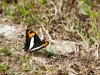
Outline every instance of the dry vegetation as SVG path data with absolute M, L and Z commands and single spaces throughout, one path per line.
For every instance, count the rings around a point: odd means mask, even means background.
M 99 31 L 100 25 L 100 0 L 0 0 L 0 75 L 100 75 L 100 46 L 99 48 L 100 40 L 100 29 Z M 25 36 L 25 32 L 27 28 L 34 30 L 41 38 L 42 39 L 44 38 L 49 41 L 49 45 L 45 48 L 41 50 L 36 52 L 30 53 L 25 52 L 23 48 L 24 48 Z

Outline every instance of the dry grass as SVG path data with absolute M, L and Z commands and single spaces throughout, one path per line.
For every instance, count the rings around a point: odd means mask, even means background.
M 0 75 L 100 75 L 100 50 L 99 43 L 100 45 L 99 39 L 100 33 L 99 28 L 100 21 L 99 12 L 100 12 L 98 3 L 96 6 L 97 0 L 95 2 L 91 0 L 90 1 L 89 6 L 86 5 L 89 3 L 84 1 L 86 0 L 61 0 L 57 1 L 57 0 L 52 1 L 40 0 L 39 1 L 35 0 L 29 0 L 31 1 L 26 0 L 23 3 L 23 0 L 18 1 L 17 5 L 16 6 L 16 2 L 12 1 L 7 3 L 8 5 L 4 4 L 3 1 L 0 1 L 1 6 L 0 7 Z M 44 49 L 37 52 L 31 53 L 31 54 L 24 51 L 25 34 L 26 28 L 30 28 L 36 32 L 42 39 L 44 38 L 49 41 L 49 45 L 45 48 Z M 92 8 L 91 10 L 89 7 L 90 5 Z

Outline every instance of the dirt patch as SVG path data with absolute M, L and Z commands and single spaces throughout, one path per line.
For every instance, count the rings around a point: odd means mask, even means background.
M 5 74 L 10 75 L 16 74 L 19 75 L 25 74 L 26 75 L 100 75 L 100 58 L 99 37 L 99 30 L 98 32 L 99 27 L 98 26 L 99 22 L 99 17 L 95 19 L 96 13 L 94 17 L 93 15 L 93 11 L 96 9 L 91 10 L 89 9 L 92 13 L 92 16 L 88 14 L 84 13 L 85 12 L 81 10 L 85 7 L 86 7 L 86 4 L 84 4 L 80 1 L 76 0 L 56 1 L 43 2 L 33 1 L 27 2 L 26 0 L 25 5 L 22 0 L 17 2 L 15 1 L 17 0 L 15 0 L 7 2 L 9 7 L 5 6 L 3 2 L 1 0 L 0 2 L 1 6 L 0 11 L 0 74 L 3 75 Z M 25 39 L 26 35 L 25 33 L 27 28 L 31 29 L 37 33 L 41 39 L 45 39 L 49 41 L 49 45 L 41 50 L 31 53 L 25 52 L 23 48 L 24 48 Z M 15 7 L 12 8 L 12 13 L 9 14 L 8 10 L 8 8 L 10 12 L 10 8 L 9 4 L 10 4 Z M 31 5 L 30 6 L 26 6 L 26 5 L 31 3 Z M 20 7 L 14 5 L 17 3 Z M 34 6 L 34 9 L 31 7 Z M 10 20 L 9 18 L 8 16 L 10 16 Z M 25 9 L 22 11 L 20 10 Z M 12 15 L 13 12 L 13 17 Z

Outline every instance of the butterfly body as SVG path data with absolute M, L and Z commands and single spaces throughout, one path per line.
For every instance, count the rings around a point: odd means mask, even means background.
M 49 43 L 48 41 L 42 40 L 42 42 L 38 35 L 34 32 L 30 30 L 26 30 L 26 38 L 25 42 L 26 40 L 25 45 L 25 51 L 31 52 L 36 51 L 47 46 Z

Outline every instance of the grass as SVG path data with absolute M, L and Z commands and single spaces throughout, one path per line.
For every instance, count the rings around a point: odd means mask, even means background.
M 18 19 L 23 16 L 24 16 L 21 21 L 22 21 L 28 24 L 29 27 L 32 26 L 33 23 L 40 24 L 41 22 L 44 23 L 45 24 L 49 22 L 51 20 L 47 17 L 51 17 L 46 15 L 44 16 L 45 20 L 39 17 L 42 15 L 41 12 L 42 8 L 40 8 L 38 13 L 33 13 L 37 10 L 33 7 L 35 6 L 27 0 L 25 0 L 23 4 L 24 6 L 17 4 L 16 3 L 15 7 L 17 11 L 13 11 L 9 5 L 10 4 L 7 4 L 4 0 L 3 4 L 7 9 L 7 14 L 8 12 L 7 16 L 8 14 L 9 18 L 13 18 L 17 17 Z M 84 12 L 85 13 L 91 18 L 95 21 L 94 22 L 91 29 L 92 31 L 92 32 L 90 37 L 93 37 L 94 39 L 98 39 L 99 35 L 98 33 L 99 33 L 97 29 L 98 25 L 97 26 L 97 21 L 99 14 L 98 12 L 91 9 L 91 5 L 89 1 L 87 0 L 82 0 L 79 2 L 82 2 L 82 6 L 81 7 Z M 39 0 L 38 3 L 38 5 L 44 8 L 48 9 L 47 5 L 46 7 L 47 3 L 46 0 Z M 92 44 L 94 40 L 91 38 L 88 38 L 86 35 L 82 35 L 89 45 L 91 45 Z M 81 27 L 79 27 L 78 30 L 82 30 Z M 93 34 L 97 34 L 95 36 L 95 38 L 94 35 L 92 35 Z M 71 28 L 72 28 L 72 26 L 68 27 Z M 18 12 L 19 16 L 17 14 Z M 96 28 L 97 31 L 95 31 Z M 80 32 L 84 33 L 82 31 Z M 83 5 L 86 4 L 85 6 Z M 41 6 L 44 5 L 46 6 Z M 22 16 L 20 16 L 21 14 Z M 40 22 L 38 22 L 39 20 Z M 33 11 L 30 11 L 31 10 Z M 15 12 L 17 13 L 14 13 Z M 77 29 L 76 30 L 77 32 Z M 93 41 L 90 41 L 91 40 Z
M 82 39 L 89 48 L 87 50 L 93 46 L 96 41 L 97 41 L 99 45 L 100 37 L 100 33 L 99 28 L 100 30 L 99 23 L 99 19 L 100 15 L 99 14 L 100 11 L 95 10 L 92 5 L 88 0 L 79 0 L 80 5 L 78 6 L 76 2 L 75 6 L 73 4 L 69 3 L 66 5 L 65 2 L 67 1 L 62 1 L 61 10 L 60 9 L 60 4 L 61 1 L 56 2 L 56 0 L 52 1 L 42 0 L 18 0 L 18 3 L 11 3 L 11 4 L 4 1 L 2 1 L 2 3 L 0 6 L 4 8 L 5 12 L 3 12 L 4 15 L 12 21 L 17 21 L 17 20 L 23 24 L 24 21 L 25 27 L 27 24 L 27 28 L 31 28 L 35 29 L 35 26 L 37 26 L 36 30 L 38 31 L 38 27 L 41 27 L 42 24 L 46 29 L 50 35 L 51 36 L 52 36 L 54 40 L 59 40 L 59 38 L 68 37 L 71 35 L 64 36 L 69 33 L 67 33 L 63 35 L 62 34 L 65 30 L 64 31 L 63 25 L 70 31 L 73 33 L 75 33 L 75 32 L 79 34 L 78 36 L 81 36 Z M 16 58 L 12 59 L 11 57 L 10 61 L 16 61 L 17 64 L 14 65 L 16 66 L 19 63 L 25 64 L 20 66 L 24 66 L 26 68 L 21 68 L 24 70 L 22 71 L 18 70 L 20 69 L 13 69 L 12 68 L 11 73 L 15 75 L 19 75 L 24 72 L 27 73 L 29 73 L 33 68 L 33 67 L 37 65 L 33 62 L 37 60 L 35 60 L 35 56 L 30 57 L 18 49 L 19 48 L 14 47 L 16 53 L 20 51 L 19 55 L 22 52 L 22 54 L 23 55 L 19 56 L 16 55 Z M 50 69 L 46 67 L 49 65 L 45 64 L 45 65 L 42 63 L 38 69 L 35 67 L 34 73 L 37 75 L 39 75 L 46 74 Z M 86 20 L 87 18 L 83 21 L 82 21 L 78 18 L 76 18 L 76 13 L 75 11 L 79 11 L 77 10 L 78 9 L 83 11 L 83 13 L 81 13 L 80 10 L 77 14 L 79 14 L 79 12 L 83 15 L 85 14 L 83 14 L 84 12 L 87 17 L 88 16 L 89 21 Z M 4 46 L 1 51 L 0 55 L 4 54 L 3 55 L 5 58 L 11 54 L 10 50 L 9 50 L 8 46 Z M 51 48 L 53 47 L 49 47 L 49 51 L 44 50 L 43 53 L 47 55 L 50 55 L 59 54 L 59 52 L 53 52 L 55 51 Z M 0 72 L 4 72 L 7 70 L 8 66 L 5 64 L 0 64 Z M 60 64 L 57 66 L 59 66 L 64 62 L 65 64 L 67 61 L 66 58 L 64 59 L 64 57 L 59 60 L 60 57 L 58 59 Z M 60 68 L 53 65 L 50 72 L 52 72 L 52 73 L 58 70 Z M 54 61 L 51 59 L 50 59 L 47 57 L 41 57 L 41 59 L 43 58 L 43 59 L 45 58 L 45 60 L 48 59 L 48 61 L 50 60 Z M 76 36 L 71 37 L 66 40 L 72 40 L 72 38 L 76 38 Z M 30 65 L 29 61 L 31 60 L 34 65 Z M 41 65 L 44 65 L 42 66 L 46 69 L 41 69 Z M 17 57 L 21 58 L 17 61 Z M 65 62 L 63 61 L 64 60 L 60 61 L 61 59 L 66 60 Z M 40 64 L 43 60 L 37 62 L 40 62 Z M 66 75 L 66 72 L 68 72 L 68 71 L 64 71 Z M 81 41 L 79 40 L 81 39 L 75 39 L 80 41 L 77 42 Z M 76 62 L 82 62 L 80 61 L 75 61 Z M 84 49 L 82 45 L 82 49 L 80 50 Z M 37 57 L 38 61 L 39 60 L 38 58 L 40 57 Z M 76 10 L 75 7 L 78 8 Z M 84 67 L 87 69 L 85 65 Z M 8 62 L 7 60 L 4 61 Z M 49 66 L 52 65 L 51 63 Z M 66 66 L 67 64 L 63 65 Z M 68 9 L 65 8 L 69 7 L 68 8 Z M 61 12 L 61 13 L 59 12 L 60 10 Z M 74 41 L 74 42 L 78 43 L 75 41 Z M 69 59 L 71 57 L 70 55 Z M 82 57 L 78 58 L 81 59 L 81 58 Z M 55 59 L 56 61 L 58 60 L 56 59 Z M 54 12 L 57 11 L 56 13 Z M 84 18 L 83 16 L 82 19 Z M 3 32 L 2 35 L 4 34 Z M 13 57 L 13 52 L 12 55 Z M 87 62 L 86 64 L 88 65 Z M 87 74 L 82 74 L 85 75 Z M 47 35 L 46 37 L 48 37 Z M 60 41 L 62 41 L 61 39 Z M 65 39 L 64 41 L 66 41 Z M 97 50 L 96 48 L 95 50 Z M 73 62 L 74 64 L 74 60 Z M 12 62 L 11 64 L 13 64 Z M 81 54 L 80 55 L 81 57 Z M 82 61 L 83 63 L 83 60 Z
M 22 56 L 20 60 L 23 61 L 27 62 L 25 61 L 27 61 L 27 57 L 25 56 L 26 55 Z
M 4 47 L 1 52 L 2 54 L 6 55 L 6 56 L 10 54 L 10 50 L 6 47 L 8 46 L 4 46 Z
M 19 75 L 21 73 L 17 70 L 12 70 L 12 73 L 15 75 Z
M 25 65 L 25 70 L 23 71 L 27 72 L 31 70 L 30 67 L 30 66 L 27 62 Z
M 37 75 L 41 75 L 47 71 L 41 70 L 37 70 L 33 72 Z
M 83 3 L 81 5 L 81 9 L 83 10 L 85 14 L 89 16 L 91 19 L 92 21 L 93 19 L 93 22 L 90 28 L 89 27 L 89 31 L 92 31 L 90 32 L 89 33 L 90 34 L 87 34 L 88 32 L 88 29 L 86 34 L 86 31 L 85 34 L 83 30 L 81 27 L 80 23 L 78 21 L 77 27 L 79 27 L 75 30 L 77 31 L 77 29 L 82 36 L 89 46 L 93 45 L 95 41 L 96 40 L 100 38 L 99 36 L 100 34 L 99 35 L 98 25 L 99 27 L 98 20 L 99 16 L 100 16 L 98 11 L 96 11 L 92 10 L 92 7 L 89 1 L 87 0 L 82 0 L 79 2 Z M 87 37 L 87 35 L 88 35 L 88 36 Z
M 4 73 L 8 68 L 8 65 L 7 67 L 6 63 L 2 64 L 0 64 L 0 73 Z

